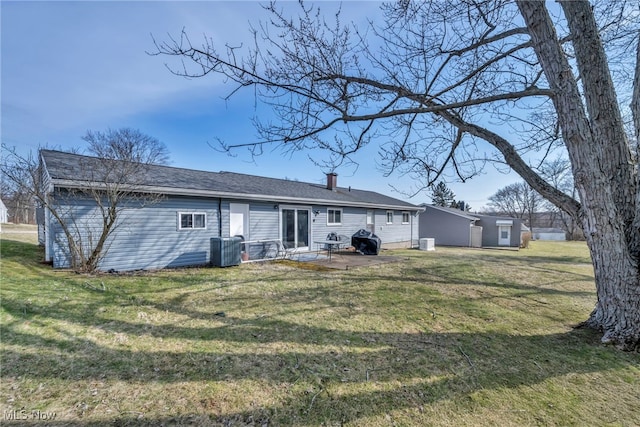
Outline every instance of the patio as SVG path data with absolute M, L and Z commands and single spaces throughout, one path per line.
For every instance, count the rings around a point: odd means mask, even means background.
M 363 255 L 359 253 L 351 251 L 338 251 L 333 253 L 330 259 L 325 250 L 318 252 L 314 252 L 295 255 L 290 258 L 293 261 L 301 263 L 307 263 L 318 267 L 339 270 L 347 270 L 355 268 L 370 266 L 403 261 L 402 257 L 387 255 Z

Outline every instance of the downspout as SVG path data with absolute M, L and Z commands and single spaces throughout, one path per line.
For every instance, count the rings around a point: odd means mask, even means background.
M 411 215 L 411 219 L 410 236 L 410 248 L 408 249 L 412 249 L 414 248 L 413 243 L 413 233 L 414 223 L 414 219 L 417 218 L 417 212 L 413 215 Z
M 48 207 L 44 206 L 44 217 L 43 230 L 44 234 L 45 256 L 45 262 L 53 261 L 51 253 L 53 252 L 50 246 L 51 242 L 51 237 L 50 233 L 51 229 L 50 227 L 51 217 Z
M 413 248 L 413 215 L 411 215 L 410 230 L 410 249 Z
M 218 200 L 218 237 L 223 237 L 222 234 L 222 200 L 220 197 Z

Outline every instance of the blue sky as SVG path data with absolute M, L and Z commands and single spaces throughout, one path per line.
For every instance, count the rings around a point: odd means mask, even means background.
M 215 1 L 183 2 L 160 1 L 62 2 L 2 1 L 0 5 L 2 54 L 1 85 L 1 122 L 2 142 L 24 153 L 44 145 L 62 148 L 83 147 L 82 135 L 88 130 L 101 131 L 111 128 L 133 127 L 164 142 L 169 148 L 172 166 L 214 171 L 223 170 L 312 182 L 324 182 L 324 170 L 310 162 L 304 152 L 284 157 L 277 149 L 254 159 L 240 150 L 234 158 L 209 147 L 218 137 L 231 144 L 255 141 L 256 133 L 250 120 L 254 112 L 254 101 L 250 90 L 225 102 L 222 98 L 231 90 L 220 77 L 214 76 L 191 80 L 173 76 L 164 65 L 170 58 L 147 55 L 154 47 L 151 35 L 161 40 L 184 29 L 195 37 L 205 34 L 216 42 L 238 44 L 249 37 L 249 22 L 255 23 L 267 17 L 258 2 L 219 2 Z M 384 177 L 376 165 L 376 148 L 371 147 L 358 156 L 360 167 L 337 169 L 339 185 L 376 191 L 417 204 L 430 201 L 430 194 L 424 193 L 410 199 L 391 188 L 410 188 L 410 178 L 399 176 Z M 475 209 L 481 208 L 498 189 L 520 179 L 514 174 L 505 175 L 488 166 L 485 174 L 464 183 L 448 183 L 458 198 L 465 200 Z M 342 7 L 345 16 L 354 19 L 377 16 L 379 2 L 345 2 Z M 334 12 L 337 4 L 326 2 L 320 6 Z

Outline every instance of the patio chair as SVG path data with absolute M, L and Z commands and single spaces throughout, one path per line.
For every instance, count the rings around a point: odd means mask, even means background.
M 327 236 L 325 240 L 330 241 L 339 241 L 339 237 L 337 233 L 334 232 L 330 232 Z M 330 245 L 329 244 L 325 244 L 323 249 L 325 250 L 329 250 L 330 249 Z
M 281 240 L 275 240 L 268 243 L 265 248 L 265 258 L 272 259 L 283 259 L 287 258 L 288 254 L 289 254 L 283 244 Z

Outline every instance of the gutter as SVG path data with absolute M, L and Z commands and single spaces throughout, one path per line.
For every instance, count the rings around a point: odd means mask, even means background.
M 218 237 L 222 238 L 222 211 L 221 213 L 222 207 L 222 200 L 220 197 L 218 200 Z

